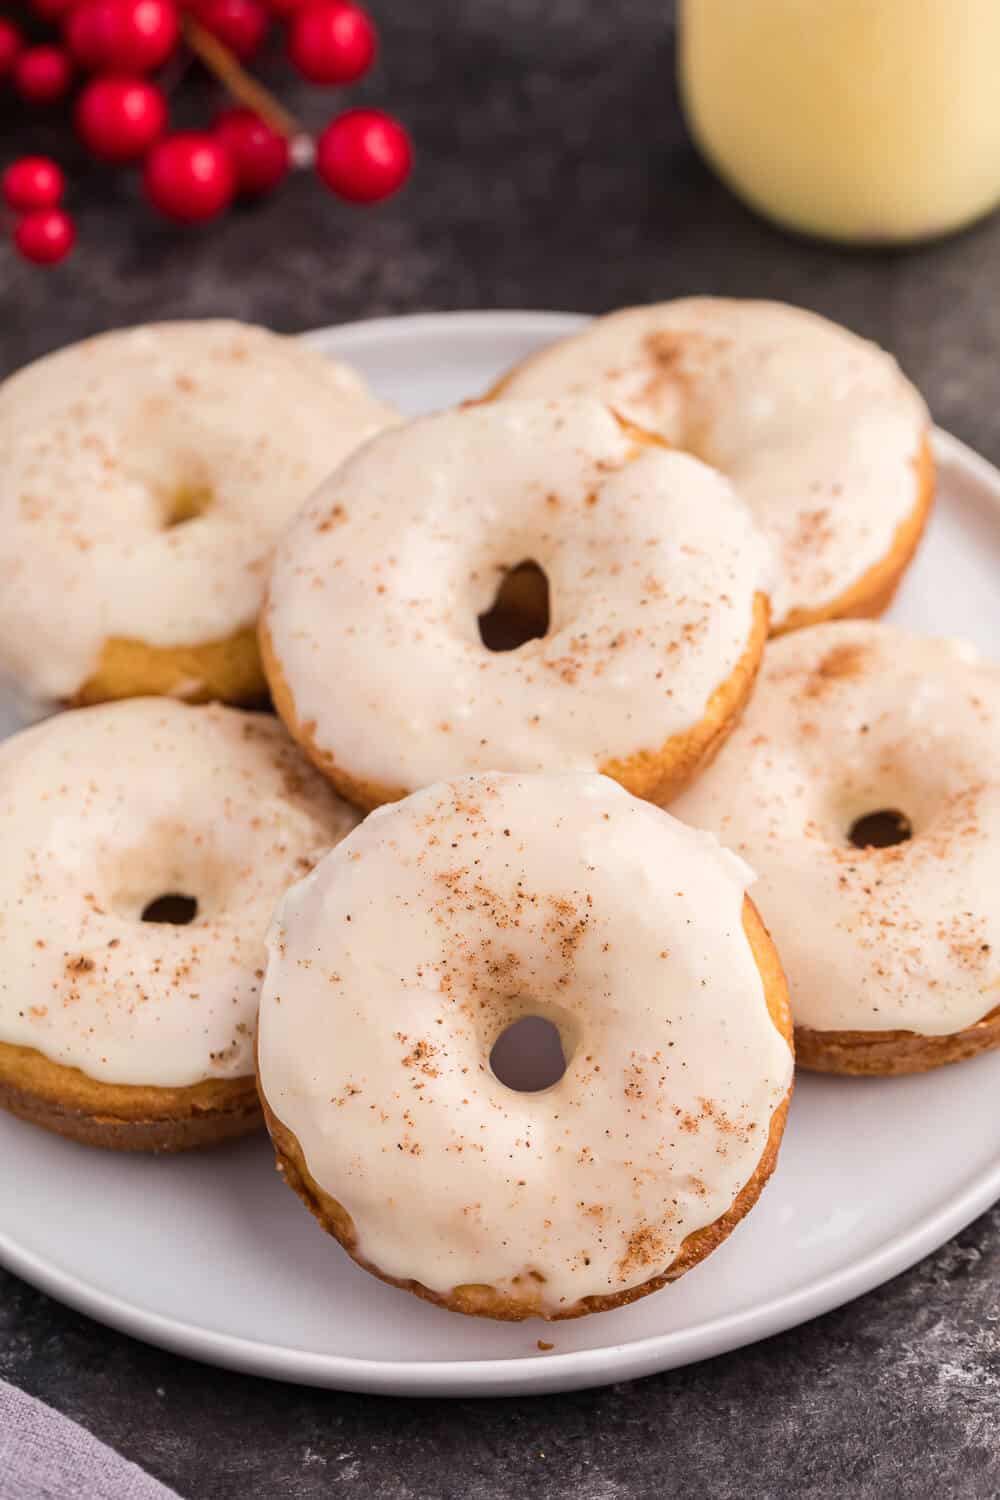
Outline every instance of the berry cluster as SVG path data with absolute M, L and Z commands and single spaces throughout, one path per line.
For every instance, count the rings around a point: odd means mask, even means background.
M 16 24 L 0 16 L 0 75 L 29 106 L 46 106 L 64 100 L 79 81 L 73 111 L 76 134 L 98 159 L 113 164 L 141 163 L 144 194 L 157 210 L 179 223 L 201 222 L 222 213 L 237 196 L 258 196 L 277 186 L 293 166 L 313 166 L 329 190 L 354 203 L 373 203 L 397 191 L 409 174 L 413 156 L 407 133 L 393 117 L 375 109 L 350 109 L 333 118 L 313 142 L 243 68 L 263 47 L 275 22 L 284 28 L 288 58 L 297 71 L 313 84 L 342 86 L 362 78 L 375 60 L 378 42 L 371 18 L 354 0 L 30 0 L 36 20 L 60 30 L 61 42 L 27 42 Z M 10 165 L 2 178 L 3 199 L 16 216 L 13 237 L 20 254 L 40 264 L 54 264 L 71 251 L 75 237 L 73 222 L 61 206 L 66 183 L 60 168 L 44 157 L 26 157 Z M 223 111 L 207 130 L 170 132 L 168 94 L 154 76 L 182 45 L 199 57 L 243 105 Z

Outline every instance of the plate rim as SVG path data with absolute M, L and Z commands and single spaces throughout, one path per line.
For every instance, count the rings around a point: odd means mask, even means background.
M 302 1384 L 382 1395 L 473 1397 L 571 1391 L 646 1376 L 737 1349 L 792 1328 L 847 1303 L 900 1274 L 953 1237 L 1000 1198 L 1000 1156 L 994 1166 L 964 1182 L 932 1210 L 861 1258 L 776 1298 L 689 1328 L 590 1349 L 481 1360 L 401 1361 L 322 1353 L 243 1337 L 172 1318 L 104 1290 L 21 1244 L 0 1228 L 0 1265 L 42 1292 L 105 1325 L 176 1354 L 249 1374 Z M 444 330 L 494 331 L 502 324 L 505 333 L 566 333 L 585 324 L 586 315 L 567 312 L 519 310 L 439 312 L 372 318 L 306 331 L 302 336 L 308 343 L 337 347 L 337 354 L 349 355 L 351 345 L 388 333 L 408 339 Z M 935 427 L 932 437 L 937 458 L 973 478 L 1000 510 L 1000 469 L 951 434 Z
M 788 1330 L 858 1298 L 906 1270 L 961 1231 L 1000 1197 L 1000 1158 L 992 1169 L 972 1179 L 930 1213 L 861 1259 L 768 1302 L 690 1328 L 591 1349 L 485 1360 L 393 1361 L 320 1353 L 236 1336 L 157 1314 L 94 1286 L 15 1243 L 0 1231 L 0 1264 L 48 1295 L 105 1325 L 169 1351 L 243 1373 L 314 1386 L 381 1395 L 481 1397 L 577 1390 L 638 1378 L 730 1352 Z

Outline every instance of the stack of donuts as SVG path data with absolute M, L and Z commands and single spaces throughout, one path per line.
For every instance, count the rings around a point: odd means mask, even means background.
M 878 622 L 916 550 L 934 498 L 928 411 L 889 355 L 819 317 L 779 304 L 697 298 L 615 313 L 535 355 L 459 408 L 404 423 L 347 370 L 294 341 L 233 323 L 167 324 L 104 335 L 37 362 L 0 386 L 0 675 L 34 723 L 0 745 L 0 1106 L 91 1146 L 159 1151 L 206 1146 L 267 1125 L 286 1181 L 361 1267 L 448 1309 L 502 1318 L 566 1318 L 625 1304 L 677 1278 L 712 1251 L 753 1204 L 776 1164 L 797 1061 L 825 1072 L 880 1075 L 926 1070 L 1000 1045 L 1000 912 L 989 894 L 1000 841 L 1000 672 L 957 643 L 920 639 Z M 558 1042 L 558 1077 L 513 1087 L 500 1064 L 503 1040 L 528 1017 L 545 1023 Z

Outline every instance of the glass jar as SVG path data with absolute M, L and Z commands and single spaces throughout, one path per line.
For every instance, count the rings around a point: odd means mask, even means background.
M 680 73 L 688 124 L 700 148 L 728 185 L 760 212 L 793 229 L 817 236 L 857 243 L 901 243 L 945 234 L 989 212 L 1000 200 L 1000 0 L 681 0 Z

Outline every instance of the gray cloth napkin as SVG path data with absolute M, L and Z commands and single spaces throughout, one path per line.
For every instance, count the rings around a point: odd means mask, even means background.
M 178 1500 L 176 1494 L 92 1436 L 85 1429 L 7 1383 L 0 1381 L 0 1500 Z

